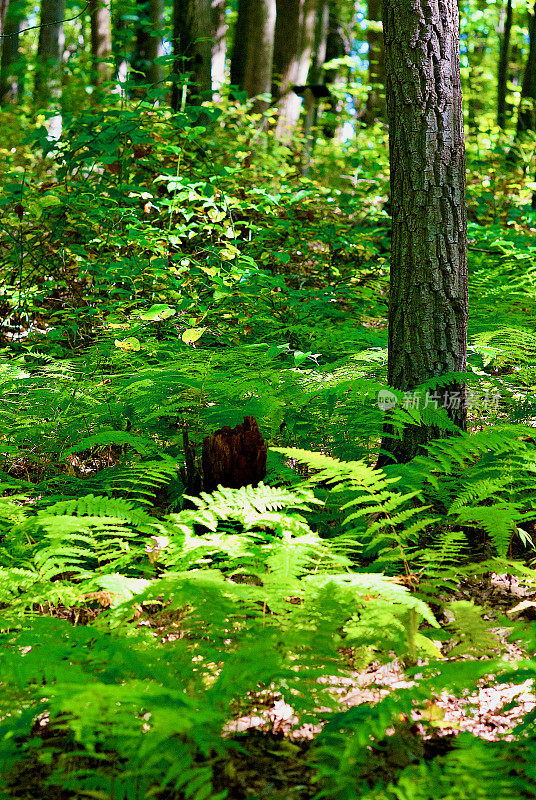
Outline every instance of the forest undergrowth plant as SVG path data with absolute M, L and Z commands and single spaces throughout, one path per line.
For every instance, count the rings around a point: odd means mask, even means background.
M 354 572 L 347 558 L 312 531 L 303 515 L 315 497 L 308 491 L 262 486 L 240 490 L 222 489 L 197 501 L 195 510 L 179 512 L 163 521 L 157 554 L 146 562 L 157 566 L 158 577 L 143 580 L 130 578 L 115 561 L 86 573 L 78 565 L 91 541 L 79 531 L 97 525 L 117 536 L 120 517 L 142 534 L 152 534 L 155 528 L 146 526 L 146 513 L 117 500 L 116 518 L 110 517 L 105 498 L 84 498 L 51 507 L 45 517 L 32 519 L 32 531 L 48 527 L 55 512 L 62 535 L 62 552 L 47 534 L 26 553 L 27 569 L 3 567 L 2 655 L 0 659 L 0 680 L 5 688 L 2 750 L 10 768 L 28 752 L 39 753 L 56 767 L 49 780 L 71 789 L 110 791 L 111 779 L 117 791 L 145 793 L 154 785 L 184 787 L 192 797 L 204 797 L 210 782 L 210 759 L 227 746 L 220 733 L 229 717 L 247 708 L 256 692 L 267 688 L 288 698 L 302 721 L 318 719 L 319 709 L 333 703 L 332 687 L 347 670 L 338 652 L 341 647 L 372 648 L 378 653 L 425 651 L 428 640 L 416 638 L 408 618 L 438 625 L 428 607 L 403 586 L 383 575 Z M 80 627 L 61 619 L 62 598 L 81 608 L 99 598 L 103 606 L 91 625 Z M 28 739 L 36 718 L 49 720 L 41 727 L 57 731 L 57 738 Z M 48 616 L 35 615 L 36 603 L 47 604 L 46 596 L 36 597 L 48 585 Z M 6 540 L 10 552 L 12 538 L 25 529 L 18 526 Z M 53 755 L 55 746 L 63 750 L 71 742 L 64 756 Z M 38 570 L 49 564 L 45 584 Z M 334 676 L 328 684 L 320 680 L 327 672 Z M 20 730 L 15 742 L 8 732 Z M 22 669 L 12 672 L 22 656 Z M 76 537 L 68 535 L 76 521 Z M 140 561 L 137 551 L 131 567 Z

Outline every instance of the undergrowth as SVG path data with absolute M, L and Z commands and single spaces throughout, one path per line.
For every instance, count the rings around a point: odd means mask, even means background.
M 292 151 L 263 134 L 254 158 L 250 157 L 258 120 L 229 105 L 174 114 L 142 104 L 134 109 L 85 112 L 65 121 L 63 137 L 52 144 L 41 128 L 14 152 L 3 150 L 2 330 L 0 431 L 0 773 L 5 797 L 46 796 L 109 798 L 225 798 L 221 777 L 248 740 L 235 727 L 269 697 L 292 706 L 290 729 L 315 732 L 307 757 L 318 798 L 387 800 L 534 796 L 534 733 L 531 713 L 513 734 L 514 741 L 485 742 L 463 734 L 433 754 L 414 721 L 436 742 L 432 705 L 441 692 L 465 695 L 486 679 L 521 683 L 534 677 L 533 634 L 519 623 L 456 597 L 459 582 L 492 573 L 516 575 L 526 587 L 533 587 L 535 443 L 533 437 L 535 395 L 534 278 L 528 234 L 532 212 L 500 209 L 514 221 L 508 230 L 476 221 L 471 224 L 471 348 L 466 382 L 471 396 L 471 431 L 435 441 L 409 464 L 375 469 L 386 413 L 396 432 L 409 424 L 450 425 L 433 397 L 439 381 L 422 388 L 422 407 L 396 392 L 397 406 L 386 412 L 377 403 L 386 382 L 386 314 L 389 220 L 383 208 L 387 185 L 386 152 L 378 146 L 370 182 L 298 177 Z M 189 474 L 205 436 L 224 425 L 233 426 L 253 415 L 271 446 L 265 483 L 188 497 Z M 339 697 L 358 672 L 396 659 L 408 680 L 378 701 L 345 708 Z M 340 154 L 319 154 L 318 175 L 327 175 Z M 512 664 L 505 642 L 509 635 L 528 655 Z M 368 157 L 357 150 L 350 155 L 358 171 Z M 473 217 L 484 214 L 475 189 Z

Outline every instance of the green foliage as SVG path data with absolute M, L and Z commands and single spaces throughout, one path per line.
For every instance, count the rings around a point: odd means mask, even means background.
M 445 691 L 462 697 L 491 677 L 516 683 L 534 677 L 533 663 L 502 659 L 506 634 L 530 653 L 530 631 L 460 596 L 460 584 L 492 572 L 513 574 L 533 587 L 535 374 L 533 245 L 527 186 L 515 172 L 504 172 L 502 135 L 492 128 L 469 140 L 472 317 L 468 374 L 443 376 L 420 388 L 421 396 L 455 380 L 465 380 L 472 398 L 469 433 L 457 432 L 441 410 L 410 405 L 402 392 L 388 418 L 377 402 L 387 377 L 386 328 L 389 235 L 387 148 L 385 127 L 361 128 L 347 145 L 319 141 L 310 177 L 297 177 L 298 151 L 278 143 L 248 108 L 225 101 L 172 113 L 149 97 L 81 108 L 75 79 L 66 102 L 63 135 L 53 143 L 44 127 L 27 127 L 28 141 L 14 153 L 2 150 L 2 335 L 0 357 L 0 772 L 6 796 L 17 797 L 19 776 L 33 774 L 33 796 L 58 790 L 79 798 L 224 797 L 217 774 L 231 775 L 232 756 L 249 741 L 232 735 L 236 721 L 256 714 L 275 698 L 292 706 L 294 732 L 308 724 L 315 733 L 309 756 L 319 798 L 389 800 L 397 798 L 525 797 L 534 793 L 532 716 L 513 742 L 485 742 L 462 735 L 432 754 L 412 726 L 416 714 L 434 738 L 433 701 Z M 234 426 L 251 413 L 271 446 L 265 484 L 188 496 L 189 468 L 199 464 L 203 438 L 221 426 Z M 454 435 L 434 441 L 410 463 L 375 469 L 385 420 L 399 433 L 407 425 L 431 424 Z M 405 679 L 378 699 L 350 708 L 339 701 L 360 670 L 397 662 Z M 470 48 L 489 37 L 498 9 L 461 9 Z M 20 140 L 20 128 L 11 120 L 5 136 Z M 349 61 L 351 86 L 360 62 Z

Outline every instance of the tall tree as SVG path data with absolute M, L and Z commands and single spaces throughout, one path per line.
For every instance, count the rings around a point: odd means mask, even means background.
M 238 10 L 236 22 L 234 30 L 234 38 L 230 68 L 230 77 L 231 85 L 236 86 L 243 91 L 244 83 L 247 49 L 246 45 L 249 23 L 249 16 L 251 4 L 251 0 L 238 0 Z
M 5 33 L 4 28 L 9 2 L 9 0 L 0 0 L 0 36 L 3 36 Z M 1 45 L 1 39 L 0 42 Z
M 150 65 L 148 74 L 149 82 L 154 85 L 159 84 L 164 80 L 164 69 L 162 64 L 157 62 L 158 59 L 165 55 L 163 36 L 162 32 L 164 25 L 164 0 L 149 0 L 149 12 L 150 34 L 147 52 Z
M 174 0 L 173 42 L 175 59 L 174 73 L 179 74 L 188 73 L 191 86 L 190 102 L 195 98 L 209 97 L 211 93 L 211 60 L 212 56 L 211 47 L 212 19 L 211 0 Z M 173 87 L 172 98 L 172 105 L 175 109 L 179 108 L 181 95 L 176 82 Z
M 163 28 L 164 0 L 137 0 L 137 13 L 138 19 L 136 30 L 135 52 L 132 61 L 135 72 L 135 78 L 138 83 L 145 84 L 158 84 L 164 80 L 163 66 L 155 60 L 164 54 L 163 39 L 162 32 Z
M 246 54 L 244 69 L 243 86 L 248 98 L 253 98 L 262 95 L 269 95 L 271 87 L 275 25 L 276 21 L 276 0 L 249 0 L 248 21 L 245 44 Z M 261 112 L 268 107 L 270 101 L 258 99 L 253 106 L 254 111 Z
M 525 68 L 521 90 L 520 103 L 518 114 L 516 137 L 522 134 L 526 131 L 532 131 L 536 130 L 536 2 L 533 13 L 529 15 L 529 52 Z
M 465 192 L 465 158 L 459 54 L 458 9 L 456 0 L 384 0 L 383 15 L 386 64 L 386 86 L 390 147 L 392 234 L 388 351 L 388 383 L 394 388 L 410 392 L 424 382 L 448 373 L 464 371 L 466 366 L 467 292 L 467 246 Z M 424 425 L 406 427 L 400 439 L 384 438 L 383 447 L 399 461 L 410 460 L 428 440 L 440 434 L 436 428 Z M 463 384 L 454 384 L 437 390 L 438 405 L 445 407 L 452 421 L 462 429 L 467 425 Z
M 385 86 L 385 63 L 382 27 L 382 0 L 368 0 L 367 21 L 368 65 L 368 80 L 371 87 L 367 96 L 366 111 L 363 119 L 371 125 L 377 118 L 383 119 L 386 115 Z
M 311 60 L 315 31 L 317 0 L 277 0 L 277 16 L 275 30 L 273 70 L 274 76 L 274 95 L 277 100 L 279 115 L 276 131 L 276 136 L 281 139 L 287 139 L 292 136 L 300 115 L 302 100 L 293 90 L 293 86 L 306 84 Z
M 339 8 L 334 0 L 329 0 L 329 9 L 328 32 L 326 44 L 326 63 L 350 54 L 351 50 L 350 43 L 338 18 Z M 339 117 L 343 107 L 342 101 L 338 98 L 336 93 L 332 92 L 329 102 L 329 110 L 323 128 L 324 136 L 329 139 L 335 138 L 339 124 Z M 324 81 L 330 86 L 339 82 L 340 69 L 336 68 L 325 71 Z
M 40 23 L 35 80 L 35 103 L 40 106 L 45 106 L 51 98 L 58 99 L 61 93 L 61 64 L 63 55 L 64 43 L 63 21 L 65 16 L 65 0 L 42 0 L 41 5 Z
M 213 38 L 212 51 L 212 90 L 215 95 L 219 94 L 225 82 L 225 67 L 227 47 L 227 39 L 228 25 L 226 11 L 226 0 L 212 0 L 212 34 Z
M 319 105 L 321 98 L 331 97 L 324 81 L 324 70 L 323 66 L 326 60 L 328 30 L 329 32 L 329 0 L 320 0 L 317 9 L 314 46 L 307 82 L 303 96 L 305 111 L 304 125 L 305 147 L 302 156 L 302 174 L 308 173 L 316 139 L 316 129 Z
M 24 15 L 23 3 L 19 0 L 11 0 L 5 21 L 4 32 L 4 37 L 1 44 L 0 89 L 0 105 L 17 102 L 22 93 L 24 74 L 24 66 L 19 46 L 19 37 L 21 25 Z
M 502 34 L 500 41 L 500 47 L 498 71 L 497 86 L 497 122 L 499 127 L 504 129 L 506 125 L 506 102 L 508 71 L 508 66 L 513 13 L 512 12 L 512 0 L 507 0 L 505 16 L 503 20 L 501 20 Z
M 101 86 L 103 82 L 111 80 L 111 66 L 110 62 L 112 50 L 111 25 L 110 0 L 90 0 L 89 5 L 91 28 L 91 49 L 93 69 L 95 76 L 95 82 L 97 86 Z

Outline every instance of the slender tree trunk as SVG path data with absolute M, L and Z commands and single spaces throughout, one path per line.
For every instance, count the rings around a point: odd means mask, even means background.
M 333 60 L 350 54 L 351 47 L 337 16 L 338 10 L 334 0 L 330 0 L 328 32 L 326 47 L 326 61 L 329 62 Z M 335 138 L 336 133 L 338 126 L 338 119 L 343 106 L 342 102 L 332 93 L 328 106 L 329 109 L 326 121 L 323 128 L 323 133 L 326 138 L 331 139 Z M 338 83 L 339 79 L 339 69 L 333 69 L 325 72 L 325 80 L 326 84 L 331 85 Z
M 473 135 L 477 133 L 479 128 L 479 122 L 483 113 L 482 94 L 483 70 L 482 64 L 486 51 L 487 45 L 487 41 L 480 41 L 474 45 L 473 49 L 469 54 L 469 74 L 467 84 L 466 100 L 467 102 L 467 123 L 468 131 Z
M 506 126 L 506 99 L 507 89 L 509 53 L 512 24 L 512 0 L 507 0 L 506 10 L 500 46 L 497 86 L 497 118 L 498 126 L 503 130 Z
M 149 81 L 148 73 L 150 65 L 149 58 L 149 7 L 148 0 L 136 0 L 135 8 L 137 19 L 135 27 L 135 38 L 134 49 L 131 62 L 132 72 L 132 77 L 136 84 L 146 85 Z M 136 86 L 136 95 L 140 91 Z
M 138 83 L 155 85 L 161 83 L 165 79 L 162 64 L 155 63 L 156 59 L 164 54 L 162 32 L 163 26 L 164 0 L 140 0 L 137 4 L 138 21 L 137 26 L 135 52 L 133 60 L 133 65 L 138 74 L 135 76 Z
M 189 73 L 190 95 L 190 102 L 211 96 L 211 42 L 212 20 L 211 0 L 174 0 L 174 23 L 173 32 L 175 61 L 174 72 L 178 74 Z M 181 94 L 175 82 L 173 87 L 172 100 L 172 105 L 176 110 L 179 106 Z
M 317 10 L 315 33 L 314 52 L 307 80 L 308 88 L 303 98 L 305 110 L 304 127 L 305 146 L 302 156 L 301 171 L 303 175 L 308 174 L 310 167 L 316 141 L 316 127 L 318 119 L 318 111 L 322 96 L 329 96 L 329 91 L 323 82 L 324 72 L 323 65 L 326 61 L 327 41 L 329 26 L 329 0 L 320 0 Z M 325 89 L 325 94 L 320 93 L 323 85 Z
M 383 17 L 387 79 L 386 85 L 390 148 L 392 232 L 388 358 L 388 384 L 397 389 L 410 392 L 425 381 L 453 372 L 464 371 L 466 366 L 467 290 L 467 245 L 465 195 L 465 155 L 459 58 L 458 11 L 456 0 L 384 0 Z M 407 461 L 416 455 L 421 445 L 440 434 L 436 427 L 423 425 L 406 427 L 400 439 L 384 438 L 383 447 L 399 461 Z M 466 426 L 465 392 L 463 385 L 455 384 L 437 390 L 438 406 L 445 407 L 452 421 L 462 429 Z
M 215 96 L 218 97 L 225 82 L 225 69 L 227 45 L 227 38 L 228 24 L 226 14 L 226 0 L 212 0 L 212 33 L 213 37 L 212 52 L 212 90 Z
M 244 82 L 247 51 L 247 36 L 249 24 L 249 17 L 252 0 L 238 0 L 238 12 L 234 32 L 234 40 L 230 68 L 230 77 L 231 85 L 235 86 L 242 90 L 244 89 Z
M 386 115 L 385 86 L 385 62 L 383 36 L 381 28 L 382 10 L 382 0 L 368 0 L 367 27 L 368 57 L 369 64 L 368 77 L 371 88 L 368 94 L 364 120 L 367 124 L 371 124 L 377 119 L 385 119 Z
M 100 86 L 106 81 L 110 81 L 112 76 L 111 67 L 111 56 L 112 50 L 110 0 L 90 0 L 89 6 L 91 25 L 91 51 L 93 68 L 95 75 L 95 82 L 96 86 Z
M 528 58 L 525 68 L 521 91 L 520 104 L 518 114 L 516 138 L 526 131 L 532 131 L 536 130 L 536 20 L 536 3 L 533 12 L 529 19 L 529 35 L 530 41 Z
M 147 55 L 150 63 L 148 75 L 149 81 L 152 85 L 161 84 L 164 79 L 164 70 L 163 65 L 159 63 L 155 63 L 156 59 L 160 58 L 165 55 L 162 32 L 164 25 L 164 0 L 150 0 L 149 5 L 150 34 L 148 44 Z
M 271 90 L 274 38 L 276 15 L 276 5 L 275 0 L 249 0 L 248 24 L 246 40 L 246 58 L 243 83 L 248 99 L 263 95 L 269 95 Z M 253 112 L 263 112 L 269 105 L 269 100 L 257 100 L 253 107 Z
M 277 139 L 288 140 L 292 137 L 300 115 L 302 100 L 293 90 L 293 86 L 303 86 L 306 82 L 309 70 L 314 40 L 317 0 L 277 0 L 277 14 L 274 47 L 274 63 L 275 93 L 277 100 L 279 115 L 276 131 Z
M 4 35 L 5 33 L 4 27 L 9 3 L 9 0 L 0 0 L 0 36 Z
M 61 94 L 61 67 L 64 45 L 63 21 L 65 16 L 65 0 L 42 0 L 41 7 L 40 23 L 35 82 L 35 101 L 37 105 L 43 107 L 52 99 L 58 99 Z
M 24 66 L 19 47 L 19 36 L 23 15 L 21 3 L 11 1 L 5 21 L 4 32 L 5 37 L 2 42 L 0 77 L 0 106 L 16 102 L 22 95 L 24 76 Z

